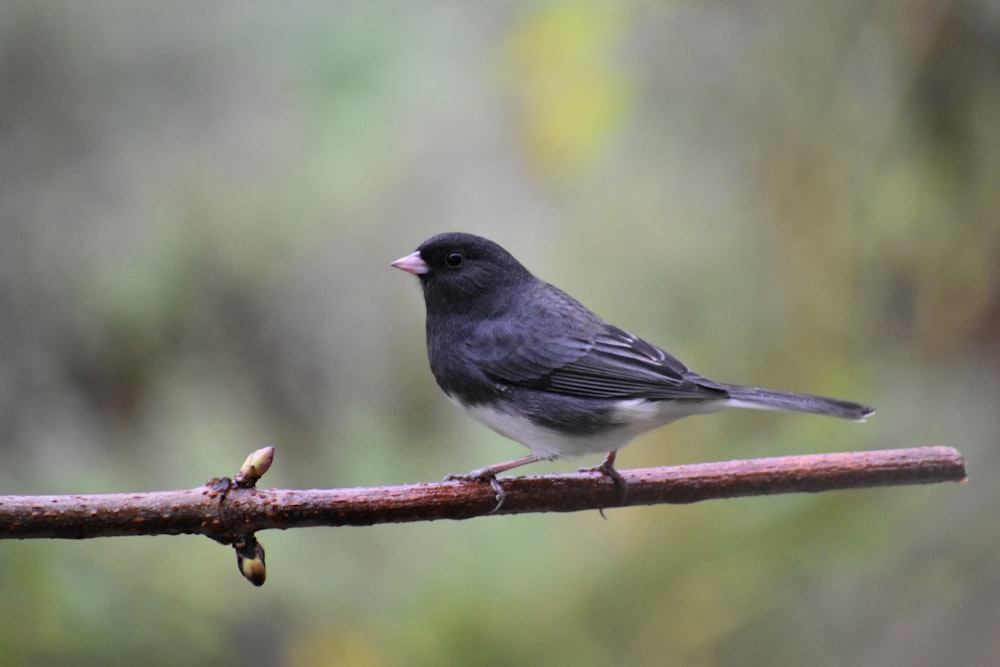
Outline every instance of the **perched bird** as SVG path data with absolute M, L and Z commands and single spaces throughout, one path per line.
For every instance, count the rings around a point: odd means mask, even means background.
M 601 319 L 571 296 L 533 275 L 505 249 L 488 239 L 465 233 L 442 233 L 423 242 L 416 251 L 390 264 L 419 278 L 426 306 L 426 338 L 430 366 L 437 383 L 452 402 L 496 432 L 528 447 L 533 454 L 449 478 L 489 481 L 497 495 L 498 509 L 505 495 L 495 475 L 521 465 L 568 456 L 608 453 L 598 469 L 611 478 L 624 496 L 628 489 L 614 465 L 617 450 L 639 435 L 687 416 L 740 408 L 811 413 L 862 422 L 875 411 L 871 407 L 843 400 L 720 383 L 699 375 L 665 351 Z

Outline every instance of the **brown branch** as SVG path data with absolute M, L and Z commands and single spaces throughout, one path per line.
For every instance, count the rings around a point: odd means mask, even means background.
M 255 583 L 263 583 L 263 552 L 253 535 L 259 530 L 317 526 L 353 526 L 444 519 L 464 519 L 491 513 L 496 504 L 494 492 L 486 482 L 455 481 L 398 486 L 320 490 L 257 489 L 253 486 L 269 465 L 273 449 L 267 448 L 252 454 L 234 479 L 215 479 L 195 489 L 158 492 L 49 496 L 0 496 L 0 539 L 53 538 L 81 539 L 107 536 L 201 534 L 236 547 L 242 573 Z M 781 457 L 619 471 L 628 484 L 627 506 L 695 502 L 709 499 L 966 480 L 963 455 L 951 447 L 918 448 Z M 507 497 L 497 514 L 591 510 L 620 506 L 619 490 L 601 473 L 579 472 L 568 474 L 500 478 Z
M 231 488 L 214 480 L 204 486 L 187 490 L 157 492 L 50 496 L 0 496 L 0 539 L 47 538 L 86 538 L 135 535 L 203 534 L 228 543 L 236 536 L 267 529 L 321 526 L 352 526 L 445 519 L 464 519 L 491 513 L 497 501 L 487 483 L 457 481 L 385 487 L 298 490 Z M 679 504 L 721 498 L 964 480 L 964 460 L 957 450 L 946 447 L 919 448 L 780 457 L 619 471 L 630 486 L 625 505 Z M 497 514 L 536 512 L 567 512 L 619 506 L 619 493 L 612 483 L 599 473 L 580 472 L 565 474 L 500 478 L 508 497 Z

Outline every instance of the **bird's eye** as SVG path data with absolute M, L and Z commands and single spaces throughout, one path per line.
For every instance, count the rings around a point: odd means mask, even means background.
M 457 268 L 463 264 L 464 258 L 463 254 L 459 252 L 451 252 L 446 256 L 445 260 L 447 265 L 452 268 Z

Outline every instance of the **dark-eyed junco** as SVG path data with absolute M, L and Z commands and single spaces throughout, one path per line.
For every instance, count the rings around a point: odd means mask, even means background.
M 607 322 L 555 286 L 538 279 L 501 246 L 482 237 L 464 233 L 444 233 L 426 240 L 415 252 L 392 262 L 392 266 L 418 276 L 425 298 L 427 347 L 431 370 L 442 390 L 455 404 L 498 433 L 527 446 L 533 454 L 454 477 L 489 481 L 497 493 L 498 507 L 504 495 L 495 475 L 527 463 L 564 457 L 607 452 L 599 468 L 625 493 L 624 481 L 613 467 L 617 450 L 637 436 L 686 416 L 739 408 L 800 412 L 863 421 L 875 411 L 871 407 L 843 400 L 720 383 L 701 376 L 663 350 Z

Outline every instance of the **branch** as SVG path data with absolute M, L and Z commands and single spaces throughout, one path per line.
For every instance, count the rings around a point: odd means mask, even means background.
M 486 482 L 451 481 L 398 486 L 321 490 L 258 489 L 254 486 L 270 465 L 273 447 L 253 452 L 234 479 L 214 479 L 199 488 L 162 492 L 50 496 L 0 496 L 0 539 L 53 538 L 83 539 L 108 536 L 201 534 L 236 548 L 241 571 L 256 584 L 264 583 L 263 552 L 253 535 L 259 530 L 317 526 L 352 526 L 445 519 L 465 519 L 492 513 L 496 505 L 495 493 Z M 682 504 L 712 499 L 966 480 L 965 464 L 961 453 L 949 446 L 794 456 L 619 471 L 629 486 L 625 505 Z M 620 494 L 610 479 L 597 472 L 578 473 L 500 478 L 507 497 L 497 514 L 540 512 L 568 512 L 621 506 Z

